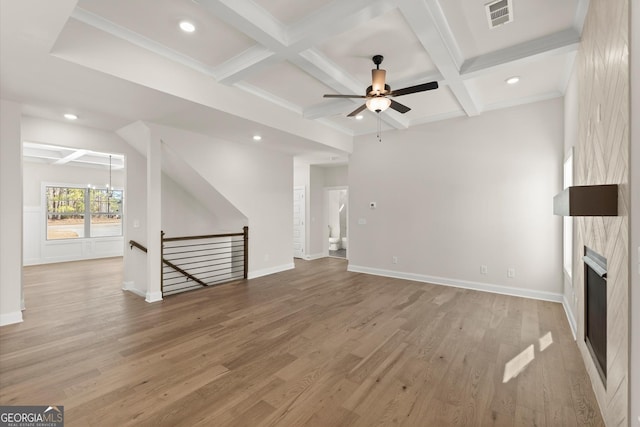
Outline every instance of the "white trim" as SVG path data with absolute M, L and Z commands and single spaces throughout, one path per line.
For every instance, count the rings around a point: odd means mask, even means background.
M 575 318 L 571 310 L 570 305 L 568 301 L 564 295 L 563 294 L 562 304 L 570 326 L 571 331 L 573 335 L 574 340 L 576 340 L 577 332 L 577 326 Z
M 4 326 L 23 322 L 23 318 L 21 310 L 16 312 L 4 314 L 0 314 L 0 326 Z
M 248 279 L 253 279 L 273 274 L 296 268 L 293 262 L 290 263 L 259 270 L 250 271 L 248 274 Z
M 135 287 L 135 283 L 132 281 L 126 281 L 124 282 L 123 283 L 122 290 L 130 292 L 136 295 L 141 297 L 146 298 L 146 296 L 145 292 L 140 290 Z
M 319 253 L 315 254 L 308 255 L 303 259 L 310 261 L 315 260 L 326 257 L 327 255 L 322 253 Z
M 146 295 L 145 301 L 149 303 L 151 303 L 158 302 L 163 300 L 162 296 L 162 292 L 147 292 Z
M 349 264 L 347 271 L 401 279 L 410 280 L 434 284 L 461 288 L 506 295 L 528 298 L 561 303 L 563 298 L 562 294 L 544 291 L 516 288 L 499 285 L 476 282 L 411 273 L 379 269 Z

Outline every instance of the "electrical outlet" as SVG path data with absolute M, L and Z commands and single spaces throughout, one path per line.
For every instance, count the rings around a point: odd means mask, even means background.
M 508 278 L 515 278 L 516 273 L 515 272 L 515 268 L 508 268 L 507 275 Z
M 488 274 L 488 266 L 484 265 L 481 265 L 480 272 L 485 275 Z
M 392 259 L 392 263 L 394 264 L 398 264 L 398 258 L 397 256 L 393 256 Z

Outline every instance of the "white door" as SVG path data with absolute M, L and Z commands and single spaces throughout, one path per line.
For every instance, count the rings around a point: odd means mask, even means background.
M 294 257 L 299 258 L 304 258 L 305 236 L 305 186 L 294 187 L 293 200 L 293 235 Z

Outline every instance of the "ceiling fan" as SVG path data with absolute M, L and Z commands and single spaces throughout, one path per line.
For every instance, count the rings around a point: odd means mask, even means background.
M 325 94 L 324 98 L 361 98 L 366 99 L 366 103 L 349 114 L 348 117 L 355 116 L 367 108 L 373 112 L 379 113 L 389 108 L 397 111 L 403 114 L 411 110 L 410 108 L 389 98 L 426 91 L 439 88 L 437 81 L 422 84 L 408 87 L 392 91 L 389 85 L 385 84 L 386 70 L 380 69 L 380 65 L 384 59 L 382 55 L 374 55 L 372 59 L 377 68 L 372 69 L 372 85 L 367 88 L 366 95 L 353 95 Z

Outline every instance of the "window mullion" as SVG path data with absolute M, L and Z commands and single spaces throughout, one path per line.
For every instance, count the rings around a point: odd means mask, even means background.
M 85 200 L 84 223 L 84 233 L 85 237 L 91 237 L 91 218 L 90 195 L 90 189 L 86 187 L 85 192 Z

